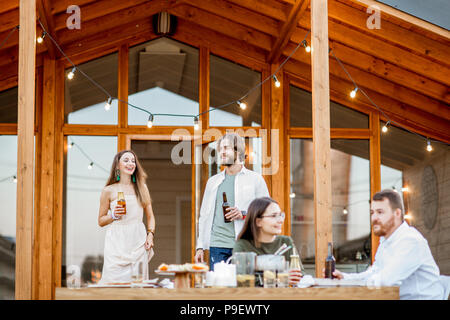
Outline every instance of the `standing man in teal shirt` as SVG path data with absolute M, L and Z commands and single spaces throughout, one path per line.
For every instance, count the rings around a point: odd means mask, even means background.
M 213 270 L 214 264 L 221 261 L 225 261 L 231 256 L 235 241 L 243 226 L 247 208 L 252 200 L 256 198 L 269 196 L 268 189 L 264 179 L 259 173 L 246 169 L 244 165 L 245 157 L 245 140 L 236 133 L 227 133 L 218 142 L 218 150 L 221 162 L 225 166 L 225 170 L 209 178 L 206 186 L 200 211 L 199 222 L 199 231 L 196 248 L 195 263 L 204 262 L 204 250 L 209 249 L 210 253 L 210 269 Z M 223 201 L 222 195 L 224 191 L 227 196 L 227 201 L 230 207 L 226 216 L 231 222 L 225 223 L 222 207 Z

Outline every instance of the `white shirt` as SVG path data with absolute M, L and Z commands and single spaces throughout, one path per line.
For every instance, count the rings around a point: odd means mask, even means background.
M 209 249 L 211 232 L 215 210 L 215 206 L 217 190 L 219 186 L 225 178 L 225 170 L 224 170 L 208 179 L 206 186 L 200 211 L 199 222 L 199 231 L 196 248 Z M 258 173 L 247 169 L 243 166 L 240 172 L 236 174 L 235 183 L 235 207 L 242 211 L 243 210 L 247 211 L 249 205 L 255 198 L 264 197 L 269 197 L 269 194 L 267 186 L 263 177 Z M 240 220 L 234 220 L 235 237 L 236 239 L 244 225 L 244 219 Z
M 444 294 L 442 286 L 439 279 L 440 272 L 438 267 L 434 260 L 426 239 L 413 227 L 411 227 L 404 221 L 391 235 L 388 239 L 380 236 L 380 242 L 373 265 L 364 272 L 353 274 L 343 273 L 345 279 L 353 279 L 366 280 L 367 286 L 400 286 L 400 299 L 424 300 L 427 299 L 442 299 Z

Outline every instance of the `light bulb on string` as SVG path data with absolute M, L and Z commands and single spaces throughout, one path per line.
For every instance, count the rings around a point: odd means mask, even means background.
M 427 141 L 427 145 L 426 149 L 429 153 L 430 152 L 433 150 L 433 146 L 432 148 L 431 143 L 429 139 Z
M 67 77 L 69 80 L 73 79 L 76 69 L 76 67 L 75 67 L 68 73 Z
M 154 120 L 153 114 L 150 114 L 149 117 L 147 124 L 147 127 L 150 128 L 153 126 L 153 118 Z
M 281 85 L 281 84 L 275 75 L 273 75 L 273 79 L 274 81 L 275 87 L 279 88 Z
M 308 44 L 306 40 L 303 40 L 302 43 L 303 47 L 304 47 L 306 52 L 309 53 L 311 52 L 311 48 Z
M 402 189 L 402 192 L 406 193 L 409 192 L 409 187 L 405 186 L 407 187 L 402 187 L 401 191 Z
M 37 40 L 36 38 L 37 43 L 41 44 L 43 41 L 46 35 L 46 32 L 44 31 L 41 36 L 37 37 Z
M 238 101 L 237 103 L 242 110 L 245 110 L 247 106 L 245 102 Z
M 90 171 L 93 167 L 94 163 L 92 162 L 88 165 L 88 168 Z
M 388 127 L 390 123 L 390 121 L 386 121 L 388 122 L 382 127 L 382 132 L 385 133 L 388 131 Z
M 17 177 L 15 176 L 13 176 L 13 182 L 16 183 L 17 183 Z
M 112 99 L 113 98 L 109 97 L 107 102 L 104 107 L 106 111 L 109 111 L 111 108 Z
M 198 130 L 199 128 L 199 122 L 198 117 L 194 117 L 194 130 Z
M 346 207 L 344 207 L 343 210 L 343 212 L 341 212 L 345 215 L 348 214 L 348 211 Z
M 355 98 L 356 94 L 358 90 L 358 87 L 355 87 L 350 93 L 350 97 L 353 98 Z
M 74 142 L 71 142 L 68 146 L 69 150 L 70 149 L 74 146 Z
M 296 194 L 294 193 L 290 193 L 289 197 L 292 199 L 296 197 Z

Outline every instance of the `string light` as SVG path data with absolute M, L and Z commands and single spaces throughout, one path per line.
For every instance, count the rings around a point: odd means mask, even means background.
M 311 52 L 311 48 L 308 44 L 306 40 L 303 40 L 302 43 L 303 47 L 304 47 L 306 52 L 309 53 Z
M 69 150 L 70 149 L 74 146 L 74 142 L 71 142 L 68 146 Z
M 92 162 L 88 165 L 88 168 L 90 171 L 93 167 L 94 163 Z
M 348 211 L 346 207 L 344 207 L 342 212 L 344 215 L 348 214 Z
M 431 143 L 429 139 L 427 139 L 427 145 L 426 149 L 429 153 L 430 152 L 433 150 L 433 146 L 432 148 Z
M 402 189 L 402 192 L 406 193 L 409 192 L 409 187 L 405 186 L 407 187 L 402 187 L 401 191 Z
M 76 67 L 72 67 L 74 68 L 68 73 L 67 78 L 70 80 L 72 80 L 74 76 L 76 69 Z
M 388 122 L 382 127 L 382 132 L 385 133 L 388 131 L 388 127 L 390 123 L 390 121 L 386 121 Z
M 109 111 L 111 107 L 112 99 L 113 98 L 109 97 L 107 103 L 106 103 L 104 108 L 105 108 L 106 111 Z
M 16 183 L 18 182 L 16 181 L 18 181 L 16 176 L 13 176 L 13 182 Z
M 291 199 L 296 197 L 296 194 L 294 193 L 290 193 L 290 195 L 289 195 Z
M 275 74 L 281 69 L 286 62 L 290 59 L 300 46 L 304 47 L 306 52 L 311 52 L 312 48 L 308 44 L 306 39 L 311 31 L 309 29 L 304 38 L 283 62 L 278 67 L 276 71 L 254 87 L 245 95 L 242 97 L 246 97 L 249 93 L 262 85 L 270 78 L 274 79 L 276 88 L 278 85 L 279 81 L 275 80 L 276 78 Z M 391 121 L 388 116 L 384 113 L 382 109 L 377 106 L 367 94 L 364 90 L 359 88 L 342 63 L 335 54 L 333 50 L 329 47 L 329 51 L 340 65 L 356 88 L 349 94 L 353 99 L 356 95 L 357 91 L 360 89 L 361 93 L 369 100 L 371 104 L 375 106 L 388 120 L 387 125 Z M 38 20 L 43 30 L 42 41 L 47 34 L 49 38 L 65 58 L 74 68 L 68 73 L 67 78 L 72 80 L 77 69 L 75 65 L 65 53 L 59 45 L 47 31 L 39 19 Z M 83 72 L 79 70 L 81 74 L 94 84 L 96 86 L 109 96 L 112 97 L 104 88 Z M 199 116 L 204 113 L 223 108 L 234 103 L 233 101 L 219 106 L 210 108 L 206 111 L 197 115 Z M 19 26 L 15 26 L 0 45 L 0 47 L 6 42 L 9 37 L 16 29 L 19 30 Z M 239 106 L 243 111 L 247 107 L 246 103 L 238 101 Z M 133 105 L 126 101 L 122 101 L 127 104 L 142 111 L 149 113 L 148 111 Z M 147 124 L 150 129 L 153 124 L 153 115 L 151 115 Z M 428 138 L 427 145 L 427 150 L 432 151 L 433 149 Z M 405 129 L 406 130 L 421 137 L 422 136 L 412 131 Z M 182 115 L 168 114 L 171 116 L 180 116 Z M 386 133 L 387 128 L 381 130 Z
M 273 75 L 273 79 L 274 81 L 275 87 L 279 88 L 281 85 L 281 84 L 275 75 Z
M 199 128 L 199 122 L 198 117 L 194 117 L 194 130 L 198 130 Z
M 411 220 L 413 219 L 412 215 L 410 213 L 406 213 L 404 216 L 404 219 Z
M 154 118 L 152 114 L 150 114 L 149 117 L 147 124 L 147 127 L 150 128 L 153 126 L 153 118 Z
M 37 43 L 41 44 L 43 41 L 46 35 L 46 31 L 43 31 L 42 36 L 37 37 Z
M 358 90 L 358 87 L 355 87 L 350 93 L 350 97 L 353 98 L 355 98 L 356 94 Z
M 237 101 L 237 103 L 242 110 L 245 110 L 247 108 L 247 104 L 245 102 Z

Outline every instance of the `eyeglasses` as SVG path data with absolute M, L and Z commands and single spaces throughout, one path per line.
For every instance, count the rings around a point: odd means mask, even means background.
M 265 215 L 261 216 L 261 218 L 268 217 L 276 219 L 279 219 L 284 220 L 285 218 L 285 213 L 283 212 L 279 212 L 281 213 L 274 213 L 269 215 Z

